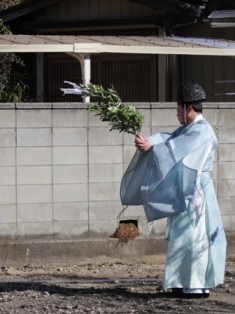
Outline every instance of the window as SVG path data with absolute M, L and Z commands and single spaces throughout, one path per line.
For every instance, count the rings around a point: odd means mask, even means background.
M 106 89 L 111 86 L 114 86 L 123 102 L 142 102 L 157 101 L 157 64 L 155 55 L 102 55 L 91 56 L 91 82 L 95 84 L 101 85 Z M 56 102 L 78 102 L 82 101 L 81 97 L 77 95 L 67 95 L 63 96 L 60 90 L 61 87 L 65 87 L 64 80 L 67 80 L 78 84 L 82 83 L 81 67 L 79 62 L 76 59 L 66 55 L 58 54 L 48 54 L 46 59 L 45 76 L 45 101 Z

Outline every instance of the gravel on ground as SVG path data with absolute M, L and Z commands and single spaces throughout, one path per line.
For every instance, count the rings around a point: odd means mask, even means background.
M 170 290 L 164 290 L 162 286 L 164 273 L 164 264 L 108 262 L 99 264 L 69 265 L 27 265 L 19 267 L 0 267 L 0 312 L 5 314 L 12 313 L 26 314 L 30 313 L 57 314 L 61 313 L 66 314 L 80 313 L 99 314 L 119 313 L 126 314 L 136 313 L 140 314 L 149 313 L 235 313 L 235 261 L 229 260 L 226 265 L 225 282 L 217 287 L 210 290 L 210 297 L 206 299 L 183 299 L 172 297 Z

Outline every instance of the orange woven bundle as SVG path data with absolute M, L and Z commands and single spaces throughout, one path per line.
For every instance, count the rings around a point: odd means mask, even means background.
M 137 227 L 134 223 L 130 222 L 126 223 L 120 223 L 118 228 L 115 233 L 114 233 L 112 237 L 117 238 L 123 243 L 127 243 L 128 241 L 132 240 L 138 236 L 139 235 L 139 231 Z

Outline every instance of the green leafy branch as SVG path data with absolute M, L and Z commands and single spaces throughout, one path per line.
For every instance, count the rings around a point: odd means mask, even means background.
M 130 104 L 126 106 L 122 103 L 120 98 L 116 90 L 112 87 L 106 90 L 101 86 L 96 85 L 89 83 L 85 86 L 81 84 L 82 92 L 82 96 L 88 96 L 94 99 L 95 103 L 88 110 L 97 114 L 95 115 L 100 117 L 101 121 L 108 121 L 110 126 L 111 126 L 110 130 L 117 130 L 120 132 L 124 132 L 136 135 L 135 134 L 139 133 L 144 122 L 144 118 L 142 114 L 136 109 L 134 105 Z

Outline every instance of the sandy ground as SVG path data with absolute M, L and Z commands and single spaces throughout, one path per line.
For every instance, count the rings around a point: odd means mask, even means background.
M 66 314 L 79 313 L 120 313 L 124 314 L 133 313 L 221 313 L 235 313 L 235 260 L 227 261 L 225 279 L 225 283 L 211 290 L 209 299 L 179 299 L 172 297 L 170 290 L 165 292 L 162 287 L 164 268 L 164 264 L 150 264 L 146 263 L 138 264 L 125 264 L 118 262 L 109 262 L 95 265 L 91 264 L 81 265 L 51 266 L 39 266 L 27 265 L 23 267 L 9 267 L 0 269 L 0 313 L 20 313 L 24 314 L 33 313 L 62 313 Z

